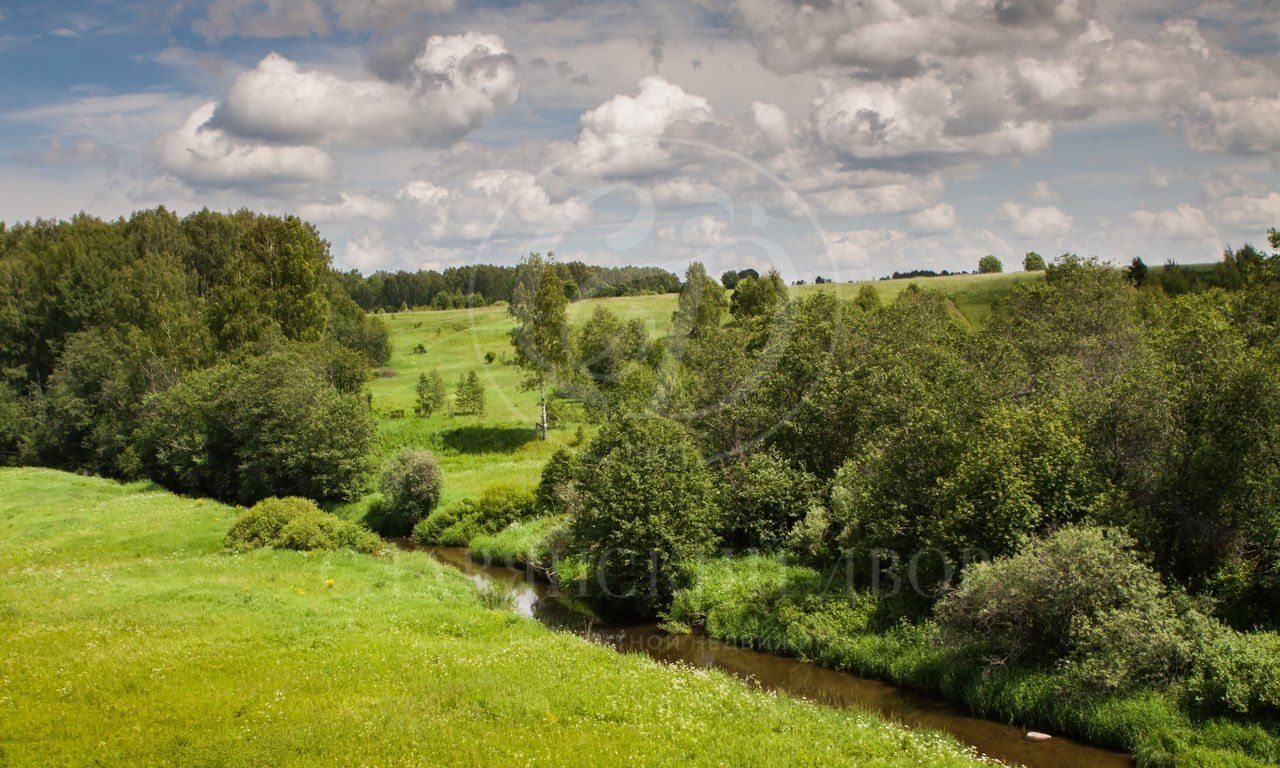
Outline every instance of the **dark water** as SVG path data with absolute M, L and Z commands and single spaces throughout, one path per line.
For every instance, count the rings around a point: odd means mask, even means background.
M 517 611 L 557 629 L 571 631 L 624 652 L 640 652 L 660 661 L 723 670 L 762 687 L 832 706 L 857 707 L 910 726 L 947 732 L 987 756 L 1029 768 L 1129 768 L 1133 762 L 1128 755 L 1090 746 L 1057 736 L 1047 742 L 1030 742 L 1021 728 L 968 715 L 964 710 L 933 697 L 879 681 L 823 668 L 785 657 L 730 645 L 701 635 L 673 635 L 651 623 L 623 626 L 602 625 L 563 604 L 554 594 L 554 588 L 524 571 L 472 562 L 463 548 L 427 547 L 435 558 L 468 574 L 474 581 L 501 584 L 511 593 Z

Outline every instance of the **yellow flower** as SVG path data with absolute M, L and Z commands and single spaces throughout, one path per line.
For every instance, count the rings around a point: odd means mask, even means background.
M 332 588 L 334 585 L 334 581 L 331 577 L 330 579 L 326 579 L 325 583 L 326 587 Z

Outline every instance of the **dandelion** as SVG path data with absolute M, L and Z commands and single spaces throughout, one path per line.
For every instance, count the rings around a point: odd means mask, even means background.
M 334 580 L 331 578 L 325 580 L 325 584 L 327 588 L 332 588 L 334 585 Z

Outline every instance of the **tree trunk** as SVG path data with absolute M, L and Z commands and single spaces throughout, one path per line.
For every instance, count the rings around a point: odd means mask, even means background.
M 540 388 L 540 406 L 541 416 L 540 425 L 541 439 L 545 442 L 548 438 L 547 412 L 546 395 L 546 389 L 544 383 Z

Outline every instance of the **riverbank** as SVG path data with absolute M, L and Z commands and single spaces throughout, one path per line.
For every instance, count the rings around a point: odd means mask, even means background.
M 820 589 L 828 582 L 818 573 L 763 557 L 714 560 L 694 566 L 693 585 L 677 592 L 668 620 L 670 626 L 697 627 L 713 638 L 812 661 L 817 664 L 937 694 L 961 704 L 976 715 L 1073 736 L 1091 743 L 1134 753 L 1139 768 L 1253 768 L 1280 763 L 1280 721 L 1208 716 L 1193 711 L 1176 688 L 1117 694 L 1082 694 L 1058 673 L 1011 668 L 970 667 L 952 658 L 936 643 L 930 624 L 902 625 L 881 633 L 871 627 L 870 606 Z
M 237 510 L 220 504 L 179 497 L 152 488 L 35 469 L 0 469 L 0 657 L 0 765 L 331 765 L 536 766 L 739 765 L 975 766 L 980 762 L 948 737 L 894 727 L 870 715 L 836 710 L 755 691 L 724 674 L 671 668 L 556 633 L 506 610 L 490 610 L 465 577 L 419 552 L 400 552 L 381 558 L 351 554 L 257 551 L 229 556 L 220 543 Z

